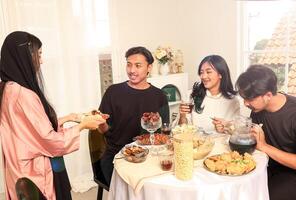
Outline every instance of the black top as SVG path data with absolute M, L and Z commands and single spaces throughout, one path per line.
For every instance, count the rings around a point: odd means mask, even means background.
M 110 117 L 107 121 L 110 127 L 109 131 L 105 133 L 106 138 L 107 142 L 107 151 L 115 155 L 123 146 L 127 144 L 132 142 L 134 137 L 144 132 L 144 131 L 141 127 L 141 118 L 144 112 L 158 112 L 161 116 L 163 122 L 169 122 L 169 110 L 167 98 L 163 92 L 158 88 L 152 85 L 149 88 L 141 90 L 130 87 L 125 81 L 121 83 L 112 85 L 106 91 L 102 99 L 100 107 L 100 111 L 110 115 Z
M 279 110 L 275 112 L 271 112 L 263 111 L 256 113 L 252 112 L 251 115 L 252 121 L 256 123 L 263 123 L 263 129 L 265 134 L 266 142 L 271 145 L 277 148 L 286 152 L 292 153 L 296 154 L 296 97 L 291 96 L 289 95 L 285 95 L 287 99 L 286 103 Z M 285 168 L 289 170 L 288 168 L 284 166 L 270 158 L 269 167 L 277 167 L 285 169 Z

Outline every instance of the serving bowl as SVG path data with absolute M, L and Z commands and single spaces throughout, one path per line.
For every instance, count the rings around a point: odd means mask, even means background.
M 145 133 L 147 134 L 143 134 L 135 137 L 133 139 L 136 143 L 138 145 L 151 145 L 150 139 L 150 135 L 149 133 Z M 166 144 L 168 139 L 169 139 L 169 135 L 168 135 L 161 133 L 154 133 L 155 138 L 154 141 L 154 145 L 162 145 Z
M 212 150 L 214 146 L 214 141 L 211 137 L 207 136 L 202 136 L 197 134 L 193 138 L 193 156 L 194 160 L 197 160 L 202 159 L 208 155 Z
M 126 145 L 122 148 L 121 153 L 126 161 L 136 163 L 140 163 L 145 161 L 149 153 L 149 149 L 146 147 L 141 146 L 132 144 L 128 144 L 130 145 Z

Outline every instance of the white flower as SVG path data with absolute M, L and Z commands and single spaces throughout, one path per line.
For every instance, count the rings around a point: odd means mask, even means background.
M 155 53 L 156 58 L 159 59 L 160 59 L 167 55 L 166 51 L 162 49 L 157 49 Z
M 170 61 L 172 61 L 173 57 L 172 49 L 169 47 L 158 47 L 154 53 L 155 58 L 157 59 L 159 63 L 164 64 Z

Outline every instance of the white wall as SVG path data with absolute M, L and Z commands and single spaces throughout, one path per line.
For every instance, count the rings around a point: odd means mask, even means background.
M 125 60 L 124 55 L 127 49 L 134 46 L 144 46 L 152 51 L 156 49 L 157 46 L 162 45 L 168 45 L 178 48 L 176 36 L 178 28 L 176 25 L 180 20 L 176 14 L 177 12 L 177 4 L 178 0 L 123 0 L 125 1 L 117 0 L 111 0 L 111 32 L 113 33 L 112 37 L 115 47 L 114 53 L 118 56 L 114 59 L 118 61 L 117 66 L 119 73 L 115 72 L 115 76 L 114 79 L 120 81 L 124 80 L 125 74 Z
M 230 0 L 208 0 L 204 1 L 200 0 L 187 0 L 186 3 L 179 2 L 178 6 L 182 22 L 180 23 L 178 36 L 179 44 L 184 53 L 185 63 L 185 70 L 190 73 L 189 81 L 190 87 L 197 78 L 197 68 L 201 60 L 206 56 L 212 54 L 218 54 L 225 58 L 230 68 L 233 78 L 236 73 L 236 34 L 237 36 L 236 27 L 236 21 L 237 17 L 236 6 L 236 1 Z
M 112 39 L 116 46 L 114 50 L 115 55 L 114 59 L 118 72 L 115 68 L 115 81 L 121 81 L 125 79 L 125 61 L 124 54 L 127 49 L 133 46 L 142 45 L 153 51 L 160 45 L 169 45 L 173 48 L 182 50 L 184 55 L 185 67 L 184 71 L 189 73 L 189 89 L 197 78 L 197 67 L 202 58 L 210 54 L 218 54 L 224 57 L 227 61 L 230 67 L 232 73 L 232 77 L 236 77 L 236 45 L 236 41 L 237 37 L 236 28 L 237 13 L 236 8 L 237 2 L 232 0 L 152 0 L 148 1 L 144 0 L 111 0 L 111 32 L 113 32 Z

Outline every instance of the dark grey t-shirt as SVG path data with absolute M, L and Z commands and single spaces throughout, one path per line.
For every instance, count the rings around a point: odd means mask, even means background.
M 265 134 L 266 142 L 271 145 L 277 148 L 286 152 L 292 153 L 296 154 L 296 97 L 291 96 L 289 95 L 285 95 L 287 100 L 283 107 L 279 109 L 279 110 L 275 112 L 271 112 L 263 111 L 256 113 L 252 112 L 251 115 L 252 121 L 256 123 L 263 123 L 263 129 Z M 270 158 L 269 165 L 270 167 L 274 167 L 287 168 Z
M 140 135 L 144 131 L 141 127 L 140 121 L 142 116 L 144 112 L 159 112 L 162 118 L 163 123 L 165 122 L 169 122 L 169 110 L 167 98 L 164 93 L 160 89 L 155 87 L 152 84 L 149 88 L 142 90 L 135 89 L 128 86 L 127 82 L 122 82 L 124 83 L 115 84 L 109 87 L 106 91 L 102 99 L 100 107 L 100 111 L 110 115 L 110 117 L 107 121 L 111 129 L 105 134 L 107 141 L 107 149 L 108 153 L 114 154 L 118 152 L 124 145 L 129 143 L 133 141 L 133 137 Z

